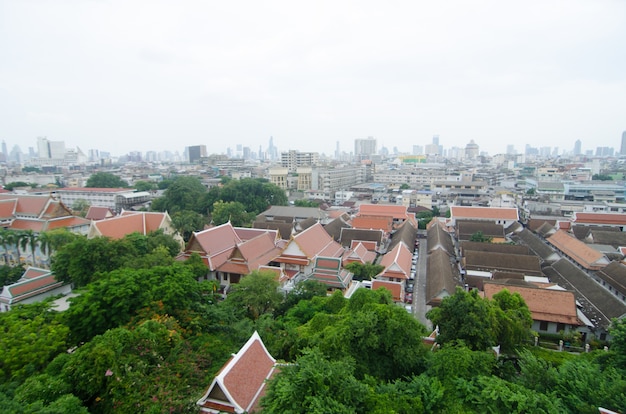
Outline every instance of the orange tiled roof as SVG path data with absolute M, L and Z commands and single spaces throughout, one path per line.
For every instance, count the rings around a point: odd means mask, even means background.
M 387 233 L 391 232 L 393 228 L 393 218 L 389 216 L 388 217 L 382 216 L 375 217 L 373 216 L 356 216 L 352 221 L 352 227 L 356 229 L 375 230 L 381 230 Z
M 77 192 L 100 193 L 109 193 L 128 192 L 132 192 L 136 191 L 132 188 L 107 188 L 85 187 L 63 187 L 65 188 L 60 188 L 55 191 L 60 192 Z
M 573 222 L 577 224 L 584 224 L 607 225 L 626 225 L 626 214 L 602 213 L 590 213 L 574 212 Z
M 382 257 L 380 264 L 386 267 L 379 276 L 391 278 L 409 279 L 412 257 L 411 252 L 403 242 L 400 242 L 389 252 Z
M 317 256 L 334 257 L 341 257 L 344 252 L 344 248 L 331 237 L 320 223 L 317 223 L 291 238 L 296 243 L 309 259 L 311 259 Z
M 44 231 L 45 226 L 46 222 L 41 220 L 18 219 L 14 219 L 8 228 L 12 230 L 31 230 L 34 232 L 39 232 Z
M 358 215 L 369 216 L 388 216 L 393 218 L 403 220 L 408 218 L 407 207 L 400 205 L 374 204 L 361 204 L 359 207 L 359 211 Z
M 246 343 L 222 368 L 203 397 L 197 403 L 201 408 L 221 410 L 229 412 L 253 412 L 258 410 L 261 397 L 265 394 L 266 381 L 273 375 L 276 361 L 268 352 L 257 332 L 255 332 Z
M 376 279 L 372 279 L 372 291 L 382 287 L 390 291 L 394 300 L 399 301 L 403 300 L 404 294 L 403 285 L 399 283 L 395 282 L 391 282 L 384 280 Z
M 89 226 L 91 222 L 90 220 L 75 216 L 65 217 L 57 219 L 52 219 L 47 222 L 46 231 L 52 230 L 58 228 L 71 228 L 83 226 Z
M 609 263 L 608 259 L 600 252 L 590 247 L 562 230 L 558 230 L 558 231 L 545 240 L 582 266 L 587 269 L 600 269 Z
M 113 239 L 120 239 L 129 234 L 136 232 L 145 235 L 154 231 L 159 230 L 165 219 L 167 213 L 149 212 L 130 212 L 116 217 L 92 222 L 92 228 L 96 228 L 96 234 Z M 90 235 L 94 233 L 90 231 Z
M 460 219 L 465 218 L 469 219 L 496 220 L 519 220 L 518 210 L 515 208 L 503 208 L 481 207 L 455 206 L 450 206 L 451 213 L 451 217 L 455 219 Z
M 90 206 L 87 213 L 85 218 L 92 220 L 100 220 L 114 216 L 113 212 L 107 207 L 94 206 Z
M 15 216 L 15 212 L 17 205 L 17 200 L 15 199 L 9 199 L 7 200 L 0 200 L 0 218 L 3 219 L 9 219 L 14 217 Z
M 572 325 L 582 325 L 577 316 L 577 310 L 574 293 L 570 291 L 537 288 L 512 285 L 506 285 L 487 281 L 483 283 L 485 296 L 491 299 L 494 295 L 504 289 L 508 289 L 512 293 L 519 293 L 526 303 L 532 315 L 533 320 L 561 323 Z

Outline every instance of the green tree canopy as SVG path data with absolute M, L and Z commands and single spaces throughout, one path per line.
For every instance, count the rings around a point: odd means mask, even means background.
M 182 235 L 185 242 L 188 242 L 194 232 L 203 230 L 207 220 L 202 214 L 189 210 L 182 210 L 176 212 L 171 215 L 172 223 L 177 232 Z
M 273 272 L 255 271 L 242 278 L 239 283 L 232 285 L 232 289 L 228 296 L 227 301 L 229 305 L 237 309 L 244 310 L 246 316 L 253 320 L 257 319 L 264 314 L 273 312 L 282 302 L 283 296 L 278 290 L 279 285 L 276 276 Z
M 148 269 L 134 269 L 124 268 L 110 272 L 88 285 L 85 291 L 79 296 L 71 299 L 72 304 L 64 315 L 67 324 L 71 329 L 73 338 L 77 342 L 85 341 L 110 329 L 125 325 L 135 316 L 140 309 L 156 305 L 160 313 L 181 317 L 186 311 L 196 309 L 201 303 L 201 288 L 190 269 L 184 263 L 176 262 L 166 266 L 155 266 Z
M 491 305 L 489 301 L 479 296 L 477 290 L 467 292 L 458 287 L 454 294 L 443 299 L 439 307 L 433 308 L 427 313 L 427 317 L 432 321 L 433 326 L 439 326 L 439 335 L 436 342 L 443 344 L 456 340 L 462 340 L 470 349 L 481 351 L 496 345 L 498 324 L 495 308 Z
M 22 182 L 24 181 L 19 181 L 15 182 L 10 182 L 5 185 L 4 184 L 4 189 L 9 190 L 7 191 L 12 191 L 16 188 L 25 187 L 37 187 L 37 184 Z
M 491 243 L 493 239 L 493 238 L 489 236 L 485 236 L 482 231 L 476 231 L 478 232 L 472 234 L 470 238 L 470 241 L 477 242 Z
M 288 205 L 288 200 L 284 191 L 277 186 L 264 179 L 258 179 L 246 178 L 239 180 L 229 180 L 221 187 L 215 187 L 211 188 L 201 201 L 204 211 L 212 212 L 215 201 L 232 202 L 238 202 L 242 204 L 245 210 L 249 213 L 259 214 L 267 209 L 270 205 Z
M 318 349 L 307 350 L 298 359 L 296 363 L 282 367 L 280 373 L 269 383 L 267 394 L 262 400 L 263 413 L 346 413 L 367 412 L 367 397 L 369 393 L 368 387 L 356 379 L 354 375 L 355 368 L 353 359 L 347 358 L 326 358 Z
M 380 273 L 384 270 L 384 266 L 378 264 L 368 263 L 352 262 L 344 267 L 352 273 L 353 273 L 355 280 L 370 280 Z
M 172 214 L 187 210 L 202 214 L 206 214 L 206 210 L 198 203 L 207 192 L 206 188 L 197 177 L 183 176 L 174 179 L 167 188 L 163 196 L 154 200 L 151 207 L 155 211 L 166 211 Z
M 147 181 L 143 181 L 139 180 L 141 181 L 137 181 L 134 183 L 134 187 L 137 191 L 146 192 L 156 190 L 158 187 L 156 183 Z
M 220 225 L 230 221 L 233 226 L 242 227 L 250 226 L 256 215 L 255 213 L 250 213 L 246 212 L 245 207 L 242 203 L 233 201 L 228 202 L 220 201 L 216 201 L 213 206 L 211 217 L 214 225 Z
M 389 292 L 383 289 L 375 291 L 367 289 L 357 289 L 338 314 L 334 315 L 318 313 L 300 329 L 302 347 L 318 347 L 327 358 L 353 357 L 356 363 L 355 375 L 358 379 L 368 375 L 385 380 L 390 380 L 417 373 L 424 368 L 426 349 L 422 343 L 422 337 L 425 333 L 425 328 L 402 307 L 392 302 Z
M 128 183 L 117 176 L 111 173 L 103 172 L 97 172 L 89 177 L 85 186 L 91 188 L 123 188 L 128 187 Z
M 49 303 L 39 303 L 41 304 L 20 305 L 7 312 L 0 313 L 0 325 L 2 332 L 0 339 L 0 382 L 23 380 L 31 374 L 42 369 L 59 353 L 67 349 L 69 329 L 56 319 L 57 313 L 49 311 Z

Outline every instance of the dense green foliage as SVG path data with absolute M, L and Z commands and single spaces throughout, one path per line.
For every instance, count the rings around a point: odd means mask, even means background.
M 294 206 L 299 207 L 305 207 L 318 208 L 321 202 L 312 200 L 304 199 L 299 199 L 294 201 Z
M 352 262 L 345 266 L 346 269 L 353 273 L 354 277 L 352 278 L 355 280 L 370 280 L 380 273 L 384 270 L 384 266 L 378 264 L 368 263 Z
M 98 172 L 91 175 L 87 181 L 84 187 L 93 188 L 123 188 L 128 187 L 128 183 L 117 176 L 111 173 L 103 172 Z
M 151 208 L 155 211 L 168 211 L 172 216 L 175 225 L 187 241 L 193 231 L 201 231 L 205 223 L 209 221 L 216 225 L 220 225 L 229 221 L 235 226 L 249 226 L 257 215 L 272 205 L 287 205 L 287 196 L 283 190 L 263 179 L 253 179 L 249 178 L 238 180 L 224 179 L 222 186 L 212 187 L 209 191 L 196 177 L 177 177 L 169 183 L 163 197 L 153 200 Z
M 157 246 L 162 246 L 166 248 L 166 253 L 172 257 L 178 253 L 180 246 L 171 236 L 165 235 L 161 232 L 155 232 L 145 236 L 135 233 L 118 240 L 110 240 L 100 237 L 90 239 L 80 236 L 69 242 L 53 256 L 51 267 L 55 274 L 57 279 L 73 283 L 75 287 L 85 286 L 90 282 L 97 279 L 103 274 L 124 267 L 138 267 L 132 265 L 138 260 L 142 260 L 147 254 L 152 253 Z
M 426 329 L 384 290 L 359 289 L 347 300 L 339 291 L 327 297 L 325 286 L 307 280 L 285 295 L 279 292 L 274 273 L 254 272 L 245 277 L 222 299 L 213 283 L 195 281 L 207 271 L 198 255 L 182 263 L 173 260 L 168 237 L 132 235 L 117 241 L 102 239 L 92 242 L 81 237 L 56 244 L 55 265 L 66 272 L 68 280 L 85 285 L 64 313 L 51 311 L 48 304 L 19 306 L 0 316 L 0 411 L 10 413 L 198 412 L 195 404 L 224 362 L 257 330 L 273 356 L 287 361 L 269 383 L 262 403 L 267 413 L 433 413 L 597 413 L 598 405 L 626 412 L 626 321 L 613 322 L 611 350 L 578 355 L 522 347 L 523 339 L 530 335 L 529 312 L 521 297 L 503 290 L 489 301 L 472 292 L 458 291 L 428 314 L 440 328 L 439 347 L 433 350 L 421 342 Z M 499 343 L 505 354 L 498 359 L 488 348 Z
M 18 182 L 10 182 L 4 185 L 3 188 L 9 191 L 13 191 L 16 188 L 25 187 L 29 187 L 36 188 L 37 184 L 33 183 L 29 183 L 21 181 L 16 181 Z

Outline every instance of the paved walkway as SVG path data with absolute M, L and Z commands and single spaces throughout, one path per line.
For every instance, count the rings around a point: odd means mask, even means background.
M 417 271 L 414 288 L 413 301 L 413 313 L 416 318 L 430 330 L 433 328 L 426 317 L 426 294 L 427 272 L 427 239 L 425 238 L 419 238 L 420 243 L 419 248 L 419 259 L 416 267 Z M 426 234 L 424 230 L 423 232 L 424 236 Z

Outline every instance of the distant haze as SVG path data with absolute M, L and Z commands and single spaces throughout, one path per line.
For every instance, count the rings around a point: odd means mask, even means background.
M 104 1 L 92 0 L 18 1 L 0 0 L 0 139 L 27 151 L 40 135 L 66 143 L 67 148 L 100 149 L 119 155 L 134 151 L 183 151 L 184 146 L 206 144 L 209 153 L 222 153 L 240 143 L 256 151 L 267 148 L 270 135 L 280 151 L 292 149 L 333 154 L 339 141 L 341 151 L 352 152 L 355 138 L 375 137 L 380 146 L 410 152 L 413 145 L 426 145 L 436 133 L 444 147 L 463 147 L 473 139 L 483 152 L 502 153 L 510 143 L 521 153 L 525 144 L 571 150 L 580 138 L 583 151 L 601 146 L 619 148 L 626 121 L 626 1 L 580 0 L 508 2 L 498 1 L 155 1 Z

